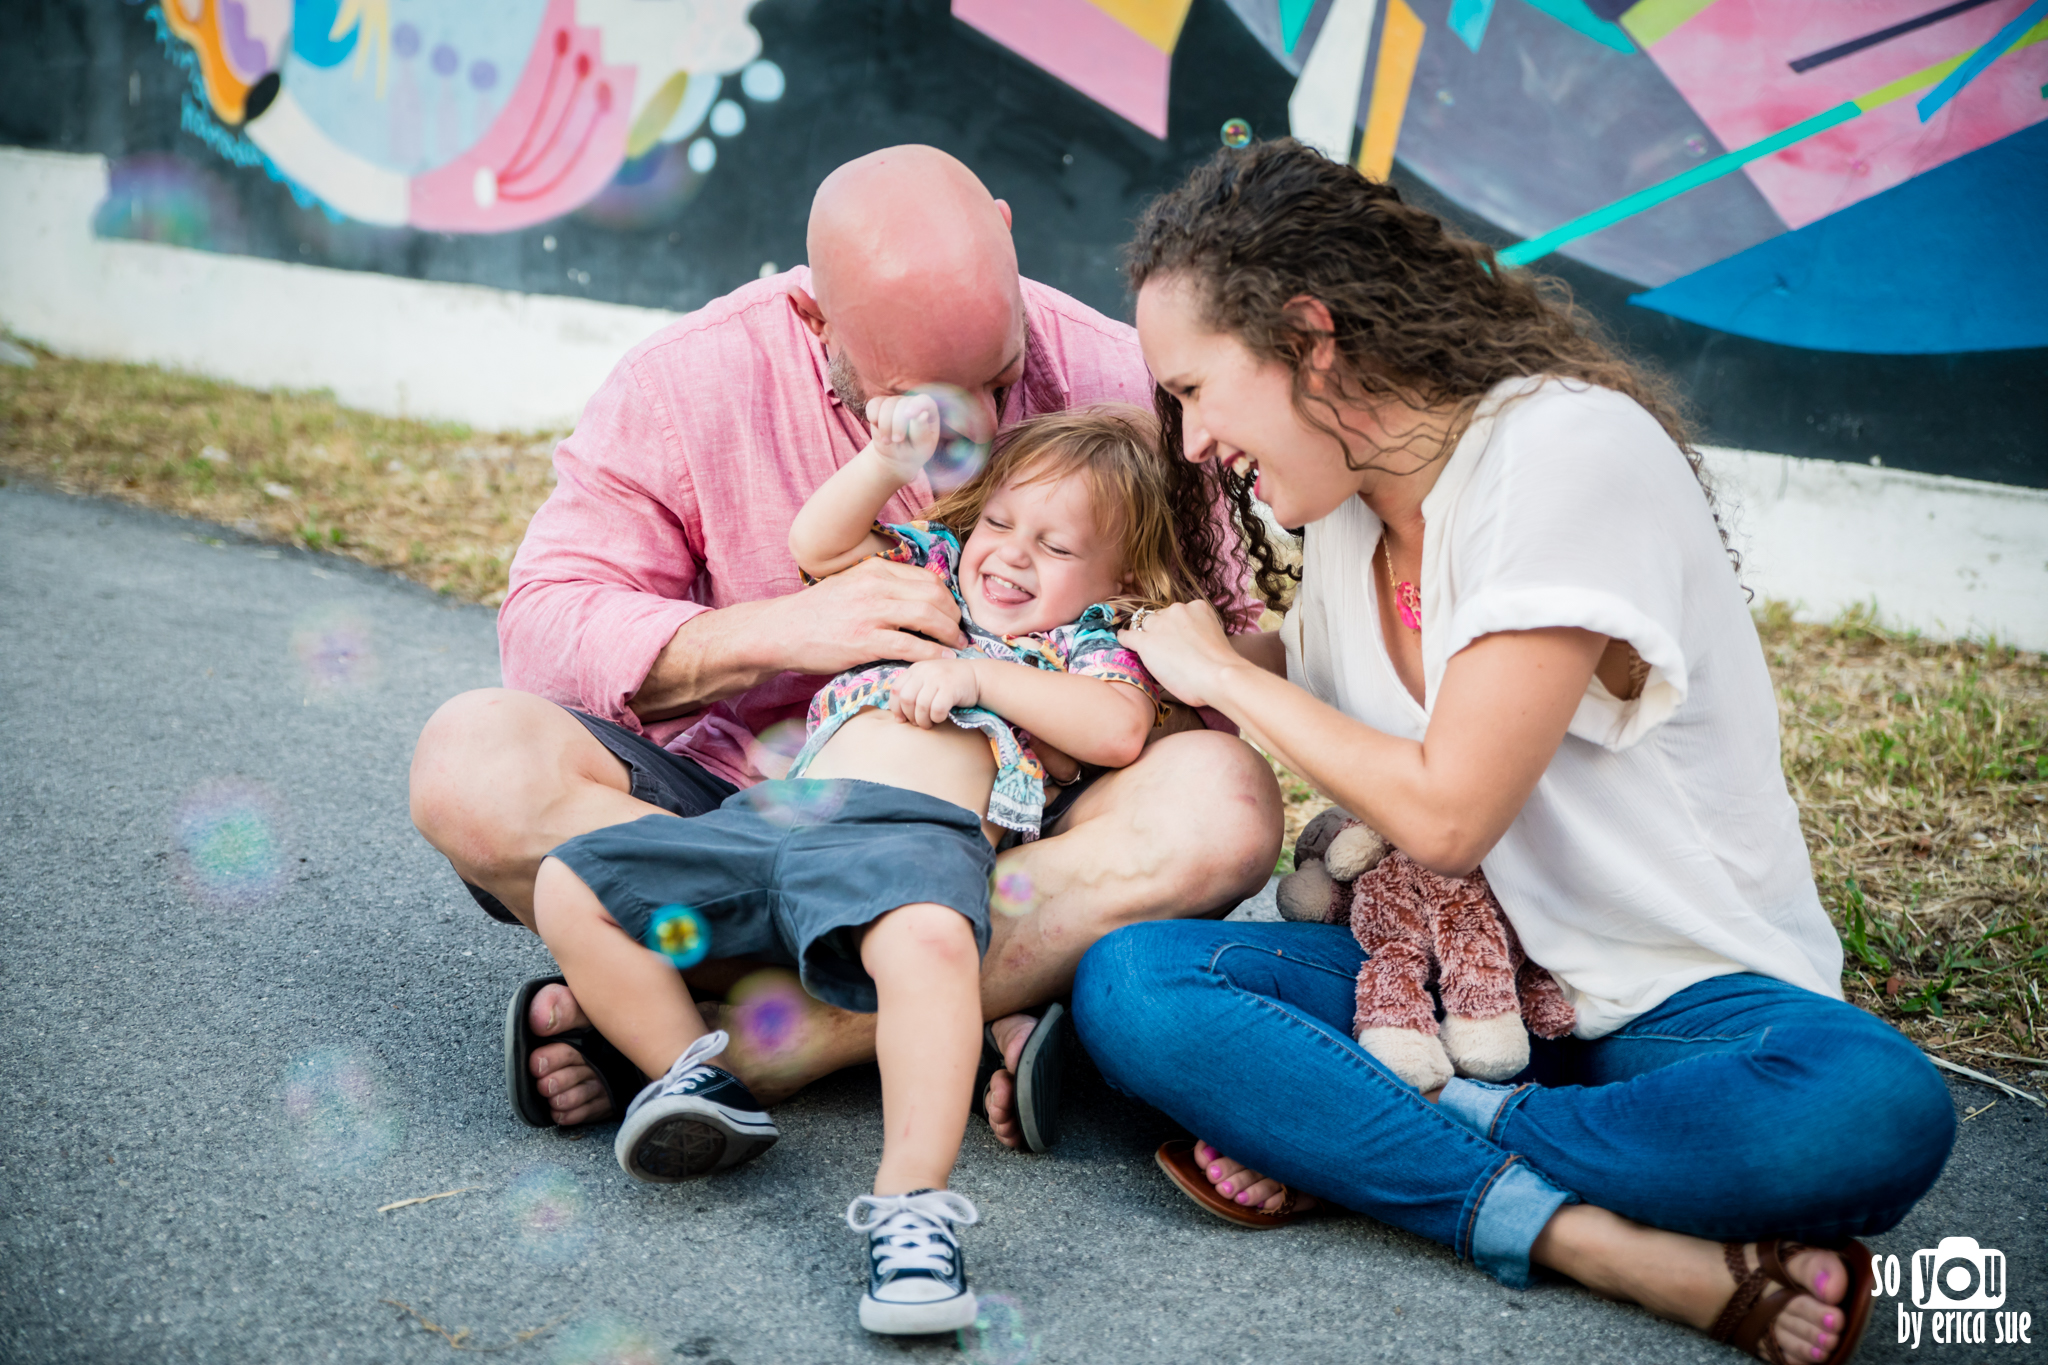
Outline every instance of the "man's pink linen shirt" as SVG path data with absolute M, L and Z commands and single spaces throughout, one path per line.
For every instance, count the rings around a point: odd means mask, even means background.
M 787 548 L 788 529 L 805 499 L 867 443 L 867 431 L 831 392 L 825 351 L 786 297 L 791 287 L 811 288 L 807 267 L 744 286 L 663 329 L 625 355 L 555 453 L 557 488 L 533 518 L 514 563 L 498 624 L 505 684 L 620 724 L 740 786 L 761 779 L 748 746 L 768 726 L 801 718 L 825 678 L 788 673 L 696 713 L 642 724 L 628 703 L 679 626 L 703 611 L 795 593 L 802 581 Z M 1048 287 L 1024 280 L 1029 336 L 1023 378 L 1007 395 L 1003 422 L 1105 400 L 1150 405 L 1152 386 L 1133 330 Z M 906 523 L 932 499 L 923 477 L 885 505 L 883 520 Z

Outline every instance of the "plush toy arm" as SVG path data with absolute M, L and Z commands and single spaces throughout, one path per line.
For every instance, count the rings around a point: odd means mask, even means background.
M 1517 982 L 1522 1015 L 1529 1032 L 1544 1039 L 1556 1039 L 1569 1034 L 1575 1026 L 1575 1009 L 1564 996 L 1556 980 L 1547 969 L 1525 959 L 1520 968 Z

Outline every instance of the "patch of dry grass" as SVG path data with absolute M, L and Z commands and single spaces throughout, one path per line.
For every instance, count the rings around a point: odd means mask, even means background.
M 1846 944 L 1845 991 L 1927 1045 L 1992 1070 L 2048 1054 L 2048 833 L 2048 665 L 2041 657 L 1986 644 L 1937 642 L 1877 629 L 1866 612 L 1824 626 L 1798 625 L 1781 605 L 1760 610 L 1759 627 L 1779 693 L 1785 771 L 1801 812 L 1823 898 Z M 69 491 L 111 497 L 234 526 L 250 535 L 343 553 L 463 599 L 496 605 L 525 525 L 552 487 L 551 435 L 483 435 L 459 426 L 384 418 L 343 408 L 327 394 L 268 393 L 148 367 L 73 361 L 40 353 L 36 368 L 0 367 L 0 472 Z M 1287 800 L 1286 846 L 1327 802 L 1298 778 L 1276 767 Z
M 508 566 L 529 520 L 552 487 L 552 436 L 472 433 L 466 426 L 391 419 L 344 408 L 326 393 L 265 392 L 151 367 L 69 360 L 40 353 L 35 368 L 0 366 L 0 473 L 76 493 L 109 497 L 220 523 L 257 537 L 339 553 L 407 576 L 460 599 L 495 604 L 503 599 Z

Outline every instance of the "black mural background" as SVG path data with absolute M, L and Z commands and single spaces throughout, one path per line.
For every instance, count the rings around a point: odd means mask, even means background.
M 779 102 L 749 105 L 747 130 L 721 146 L 717 167 L 651 225 L 623 226 L 591 207 L 523 232 L 456 235 L 364 226 L 303 205 L 261 170 L 232 167 L 179 125 L 188 77 L 167 58 L 143 6 L 121 0 L 11 0 L 0 8 L 0 143 L 106 155 L 114 161 L 166 153 L 222 188 L 231 207 L 194 246 L 312 264 L 686 311 L 803 253 L 804 219 L 815 184 L 838 163 L 883 145 L 924 141 L 959 155 L 1013 208 L 1022 269 L 1116 317 L 1130 316 L 1116 260 L 1131 223 L 1146 201 L 1215 149 L 1219 125 L 1236 116 L 1265 136 L 1284 134 L 1292 79 L 1219 0 L 1195 0 L 1174 57 L 1168 140 L 1156 140 L 950 17 L 945 0 L 761 0 L 750 17 L 788 83 Z M 1556 255 L 1541 266 L 1563 279 L 1627 350 L 1675 375 L 1711 443 L 1888 466 L 2048 488 L 2048 350 L 1875 357 L 1811 351 L 1741 338 L 1627 305 L 1638 286 Z M 1410 196 L 1498 246 L 1516 239 L 1460 211 L 1397 163 L 1393 180 Z

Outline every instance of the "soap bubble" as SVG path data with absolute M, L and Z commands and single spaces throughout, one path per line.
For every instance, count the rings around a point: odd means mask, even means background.
M 802 1042 L 810 1008 L 810 997 L 805 993 L 796 972 L 780 968 L 767 968 L 744 977 L 729 990 L 726 1002 L 729 1033 L 749 1050 L 766 1060 L 793 1050 Z
M 185 796 L 172 822 L 178 876 L 189 897 L 215 908 L 249 908 L 268 900 L 277 893 L 285 881 L 285 856 L 281 832 L 281 805 L 268 787 L 238 777 L 206 783 Z
M 587 1217 L 586 1201 L 578 1182 L 565 1168 L 545 1164 L 531 1169 L 517 1177 L 504 1195 L 504 1209 L 512 1225 L 521 1253 L 531 1260 L 557 1265 L 577 1258 L 596 1237 Z
M 801 778 L 765 781 L 745 790 L 745 799 L 765 820 L 784 828 L 819 824 L 830 820 L 844 803 L 847 788 L 843 782 L 835 780 Z
M 763 58 L 748 64 L 740 73 L 740 83 L 743 93 L 749 98 L 766 104 L 779 100 L 786 91 L 786 78 L 780 67 L 773 61 Z
M 1012 856 L 998 860 L 991 876 L 991 908 L 1008 917 L 1018 918 L 1030 913 L 1038 907 L 1040 896 L 1029 873 L 1019 866 L 1020 859 Z
M 666 956 L 680 970 L 685 970 L 703 961 L 710 949 L 711 938 L 710 931 L 703 918 L 695 909 L 679 904 L 668 904 L 656 911 L 647 930 L 647 942 L 650 947 Z
M 364 1169 L 382 1160 L 394 1150 L 403 1132 L 403 1120 L 389 1099 L 389 1091 L 376 1064 L 367 1057 L 345 1049 L 328 1048 L 301 1055 L 287 1066 L 284 1078 L 283 1111 L 287 1147 L 296 1161 L 323 1173 Z
M 944 384 L 924 384 L 907 391 L 930 397 L 938 407 L 941 426 L 937 448 L 924 471 L 935 493 L 947 493 L 967 482 L 985 466 L 993 436 L 989 410 L 983 403 L 956 386 Z
M 1027 1333 L 1021 1306 L 1009 1295 L 983 1293 L 977 1297 L 977 1317 L 971 1327 L 959 1329 L 955 1336 L 958 1349 L 973 1365 L 1026 1365 L 1035 1358 L 1040 1339 L 1038 1335 Z
M 372 645 L 370 624 L 358 614 L 342 607 L 314 612 L 296 621 L 290 647 L 301 669 L 310 692 L 316 695 L 327 695 L 356 689 L 375 681 L 379 665 Z
M 784 779 L 807 738 L 806 722 L 802 719 L 791 719 L 775 723 L 765 728 L 745 745 L 749 765 L 765 779 Z
M 1220 130 L 1220 139 L 1224 146 L 1233 149 L 1241 149 L 1249 145 L 1253 139 L 1253 131 L 1250 124 L 1242 118 L 1232 118 L 1223 123 Z
M 612 1319 L 602 1319 L 574 1327 L 558 1340 L 553 1356 L 554 1365 L 661 1365 L 666 1360 L 672 1365 L 674 1357 L 664 1354 L 651 1336 L 642 1327 Z

